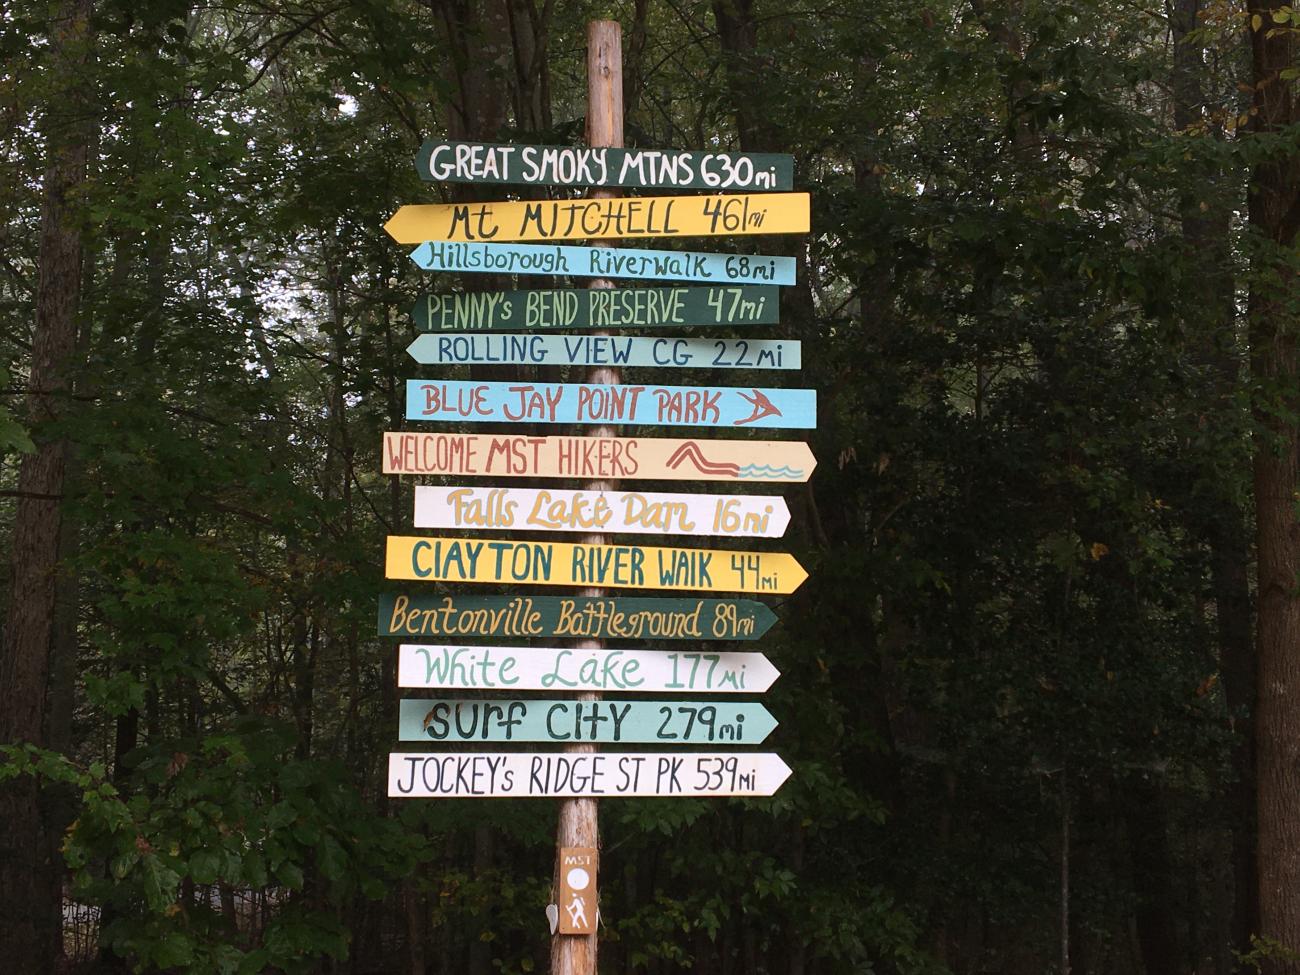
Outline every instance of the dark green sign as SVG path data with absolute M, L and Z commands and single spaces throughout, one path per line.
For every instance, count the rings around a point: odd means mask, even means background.
M 645 150 L 593 147 L 568 147 L 460 142 L 433 140 L 424 142 L 414 159 L 420 178 L 429 181 L 488 184 L 518 184 L 581 187 L 676 188 L 727 190 L 790 190 L 793 186 L 793 157 L 788 154 L 758 153 L 723 153 L 701 150 Z
M 544 597 L 442 595 L 430 593 L 394 593 L 380 595 L 378 614 L 378 635 L 411 638 L 464 638 L 510 640 L 537 638 L 663 640 L 756 640 L 768 631 L 778 618 L 764 603 L 741 599 Z
M 422 295 L 410 311 L 420 332 L 514 329 L 559 329 L 776 324 L 779 320 L 779 290 L 777 286 L 740 285 L 708 287 L 528 290 Z

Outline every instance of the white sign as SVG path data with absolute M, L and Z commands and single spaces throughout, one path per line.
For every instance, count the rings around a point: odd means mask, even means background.
M 780 674 L 763 654 L 751 652 L 660 651 L 609 649 L 527 648 L 401 644 L 399 653 L 398 686 L 409 688 L 432 688 L 625 692 L 758 693 L 767 690 Z
M 452 753 L 389 753 L 388 797 L 595 797 L 770 796 L 776 792 L 792 772 L 776 753 L 597 753 L 593 754 L 456 752 Z
M 782 537 L 791 518 L 783 497 L 761 496 L 572 490 L 556 489 L 416 486 L 415 493 L 414 526 L 444 529 L 494 529 L 742 537 Z

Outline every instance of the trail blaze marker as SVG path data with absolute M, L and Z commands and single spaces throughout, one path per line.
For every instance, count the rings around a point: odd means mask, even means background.
M 595 187 L 790 190 L 793 185 L 793 155 L 762 153 L 735 154 L 698 150 L 633 150 L 609 147 L 570 147 L 429 140 L 422 144 L 414 160 L 419 177 L 428 181 L 491 184 L 517 184 L 580 187 Z
M 629 337 L 605 335 L 557 335 L 502 333 L 439 333 L 419 335 L 406 349 L 415 361 L 425 364 L 591 365 L 696 368 L 797 369 L 801 367 L 801 342 L 794 340 L 752 340 L 742 339 Z
M 403 741 L 472 742 L 544 742 L 562 744 L 577 742 L 683 744 L 759 744 L 776 728 L 776 722 L 768 710 L 757 703 L 725 702 L 618 700 L 584 701 L 570 699 L 448 700 L 405 699 L 400 702 L 399 739 Z
M 816 463 L 807 443 L 790 441 L 645 438 L 539 437 L 525 435 L 389 432 L 384 434 L 383 472 L 387 474 L 568 478 L 631 480 L 647 479 L 660 480 L 757 482 L 807 482 Z
M 563 934 L 590 934 L 594 931 L 597 918 L 598 891 L 597 884 L 598 853 L 594 847 L 566 847 L 559 850 L 559 914 L 558 931 Z
M 398 678 L 399 687 L 519 691 L 529 690 L 664 693 L 752 694 L 767 690 L 780 674 L 763 654 L 748 652 L 657 651 L 641 650 L 543 648 L 402 644 L 399 651 Z
M 789 522 L 789 510 L 780 496 L 739 496 L 696 494 L 678 494 L 550 489 L 446 487 L 416 486 L 414 526 L 423 528 L 562 531 L 743 537 L 782 537 Z
M 387 540 L 386 574 L 388 579 L 508 584 L 787 594 L 796 590 L 808 576 L 803 567 L 788 553 L 750 552 L 690 548 L 519 541 L 497 539 L 389 536 Z
M 452 753 L 390 753 L 387 794 L 394 798 L 419 797 L 598 797 L 771 796 L 792 772 L 776 753 L 746 752 L 716 753 L 521 753 L 458 752 Z
M 793 257 L 560 245 L 540 245 L 479 242 L 471 243 L 423 242 L 409 256 L 421 269 L 446 273 L 533 274 L 624 279 L 670 280 L 728 284 L 794 285 L 797 266 Z
M 485 596 L 420 593 L 381 594 L 378 607 L 378 636 L 519 639 L 541 638 L 698 641 L 721 640 L 753 641 L 765 634 L 778 619 L 765 604 L 752 600 L 701 598 L 553 596 Z
M 570 289 L 547 289 L 422 295 L 410 309 L 418 330 L 429 332 L 449 331 L 581 329 L 624 329 L 628 328 L 774 324 L 779 321 L 778 287 L 763 285 L 719 285 L 715 287 Z
M 809 229 L 809 193 L 758 193 L 754 194 L 528 201 L 454 204 L 418 204 L 401 206 L 383 228 L 398 243 L 495 241 L 500 242 L 789 233 L 806 233 Z
M 816 391 L 809 389 L 662 386 L 656 385 L 480 382 L 453 380 L 408 380 L 406 384 L 406 419 L 467 423 L 504 422 L 516 423 L 611 424 L 643 426 L 750 427 L 756 428 L 807 429 L 816 427 Z

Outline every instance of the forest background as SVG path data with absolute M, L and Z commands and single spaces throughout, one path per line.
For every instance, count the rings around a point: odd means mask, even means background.
M 411 297 L 422 289 L 506 286 L 421 273 L 380 229 L 399 204 L 494 197 L 484 190 L 420 183 L 411 158 L 425 137 L 576 145 L 583 134 L 585 22 L 603 16 L 623 23 L 628 145 L 793 152 L 797 188 L 812 191 L 814 233 L 799 242 L 709 246 L 797 254 L 799 285 L 784 291 L 782 332 L 805 343 L 799 383 L 820 392 L 814 479 L 785 493 L 795 514 L 786 542 L 812 574 L 761 647 L 784 674 L 764 700 L 782 724 L 769 742 L 796 770 L 773 800 L 619 800 L 603 804 L 601 971 L 665 973 L 1204 973 L 1300 971 L 1300 684 L 1296 514 L 1295 237 L 1300 225 L 1296 28 L 1290 6 L 1195 0 L 936 0 L 638 0 L 603 4 L 546 0 L 215 0 L 9 0 L 0 18 L 0 548 L 1 552 L 0 740 L 9 742 L 0 801 L 0 950 L 22 970 L 518 974 L 545 969 L 555 803 L 532 800 L 389 802 L 384 761 L 395 740 L 394 643 L 373 636 L 384 536 L 409 526 L 412 485 L 380 475 L 380 434 L 402 426 Z M 724 381 L 702 370 L 681 383 Z

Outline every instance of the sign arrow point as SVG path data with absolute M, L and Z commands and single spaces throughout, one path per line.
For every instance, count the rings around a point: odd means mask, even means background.
M 773 783 L 770 791 L 773 794 L 785 783 L 792 773 L 792 769 L 788 766 L 780 756 L 773 753 L 772 757 L 774 761 L 773 763 L 776 767 L 776 777 Z

